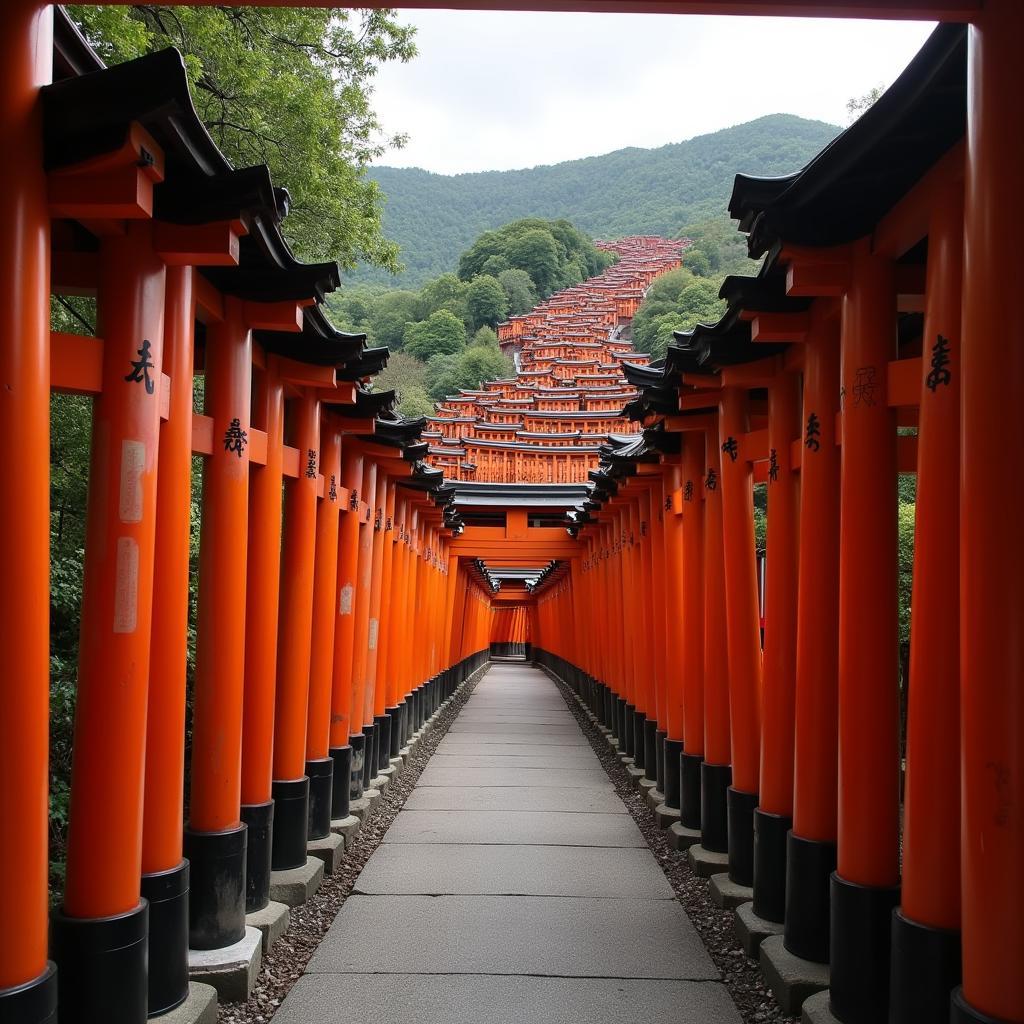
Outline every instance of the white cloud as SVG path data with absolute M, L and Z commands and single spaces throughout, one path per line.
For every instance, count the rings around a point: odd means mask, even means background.
M 603 153 L 628 146 L 656 147 L 779 111 L 845 125 L 847 99 L 894 80 L 926 38 L 932 26 L 926 23 L 794 19 L 404 10 L 399 18 L 417 25 L 420 55 L 407 65 L 386 66 L 377 75 L 374 103 L 387 133 L 405 132 L 411 137 L 406 149 L 390 152 L 379 162 L 394 166 L 417 166 L 442 173 L 526 167 Z

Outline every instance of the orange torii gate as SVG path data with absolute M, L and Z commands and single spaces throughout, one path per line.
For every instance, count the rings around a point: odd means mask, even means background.
M 1022 164 L 1016 52 L 1024 15 L 1013 0 L 605 3 L 600 9 L 936 17 L 971 24 L 955 46 L 949 32 L 930 43 L 916 88 L 895 89 L 804 174 L 780 185 L 739 184 L 733 208 L 750 231 L 752 250 L 774 254 L 763 280 L 734 283 L 728 320 L 698 331 L 646 382 L 637 412 L 663 430 L 611 444 L 571 538 L 526 524 L 513 557 L 560 564 L 532 589 L 531 638 L 540 660 L 572 679 L 672 815 L 672 763 L 682 744 L 674 836 L 726 852 L 734 883 L 753 871 L 754 917 L 777 922 L 782 911 L 782 944 L 832 966 L 831 1012 L 843 1021 L 945 1017 L 957 1022 L 1024 1022 L 1019 919 L 1024 829 L 1021 817 L 1021 555 L 990 524 L 1019 495 L 1020 449 L 1015 415 L 1024 385 L 1019 325 L 1005 315 L 1019 272 L 1015 170 Z M 266 183 L 237 179 L 187 225 L 157 207 L 201 179 L 153 123 L 127 118 L 110 152 L 60 147 L 51 126 L 75 92 L 61 86 L 89 68 L 89 55 L 73 41 L 54 52 L 47 4 L 15 0 L 4 8 L 0 133 L 19 158 L 3 165 L 2 264 L 13 297 L 0 321 L 0 430 L 8 490 L 0 504 L 5 715 L 0 716 L 0 873 L 15 882 L 0 938 L 0 1006 L 31 1022 L 55 1019 L 58 976 L 64 1019 L 141 1020 L 150 999 L 181 997 L 183 899 L 181 829 L 183 526 L 190 456 L 207 458 L 192 828 L 193 937 L 224 940 L 237 930 L 243 819 L 264 851 L 275 784 L 285 803 L 323 763 L 324 710 L 334 777 L 378 771 L 404 701 L 415 724 L 478 662 L 489 642 L 493 593 L 469 566 L 511 546 L 468 525 L 459 537 L 437 474 L 380 450 L 393 419 L 365 395 L 375 360 L 329 327 L 316 310 L 331 269 L 294 267 L 286 258 L 276 282 L 291 281 L 271 303 L 239 287 L 259 233 L 274 252 L 279 205 Z M 47 402 L 52 387 L 98 396 L 66 909 L 54 918 L 58 973 L 46 961 Z M 917 469 L 919 487 L 903 861 L 899 857 L 898 723 L 892 643 L 894 568 L 890 517 L 895 471 Z M 961 97 L 960 119 L 934 110 L 914 120 L 913 158 L 886 159 L 874 191 L 842 174 L 895 140 L 870 136 L 916 94 Z M 763 663 L 754 665 L 748 492 L 752 477 L 768 484 L 772 511 Z M 96 289 L 103 342 L 49 335 L 49 290 Z M 201 365 L 209 377 L 206 414 L 192 417 L 188 391 L 173 386 L 193 372 L 195 310 L 201 312 Z M 211 642 L 242 593 L 262 625 Z M 423 646 L 410 646 L 392 609 L 422 614 Z M 851 236 L 807 196 L 857 211 Z M 326 611 L 335 512 L 339 603 Z M 305 412 L 302 438 L 285 436 L 282 403 Z M 100 242 L 77 249 L 58 226 L 71 220 Z M 289 521 L 272 508 L 275 480 L 289 483 Z M 288 571 L 278 579 L 268 555 L 284 536 Z M 275 665 L 289 654 L 279 692 L 256 652 Z M 898 334 L 899 313 L 924 312 L 924 325 Z M 167 943 L 147 979 L 144 944 Z M 678 595 L 682 629 L 671 629 L 666 594 Z M 250 560 L 276 597 L 250 586 Z M 738 340 L 765 356 L 733 360 Z M 624 656 L 637 634 L 662 639 Z M 130 665 L 134 684 L 122 695 L 114 687 Z M 97 992 L 96 979 L 116 971 L 117 985 Z

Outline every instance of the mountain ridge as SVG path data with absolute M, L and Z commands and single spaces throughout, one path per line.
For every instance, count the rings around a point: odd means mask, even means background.
M 429 278 L 454 269 L 460 255 L 480 233 L 521 217 L 565 218 L 593 236 L 620 237 L 633 234 L 676 235 L 684 226 L 703 219 L 722 216 L 735 173 L 787 174 L 801 167 L 842 129 L 836 126 L 787 114 L 772 114 L 690 139 L 649 149 L 630 147 L 569 161 L 503 171 L 479 171 L 445 175 L 419 168 L 371 167 L 368 172 L 388 197 L 384 209 L 384 232 L 401 245 L 406 272 L 396 277 L 362 268 L 348 277 L 353 281 L 386 283 L 398 287 L 416 287 Z

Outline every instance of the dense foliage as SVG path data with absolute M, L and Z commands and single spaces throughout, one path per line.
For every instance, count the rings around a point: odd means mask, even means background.
M 838 127 L 789 115 L 772 115 L 683 142 L 654 149 L 628 148 L 600 156 L 523 170 L 445 176 L 420 170 L 376 166 L 369 172 L 388 196 L 384 214 L 385 233 L 401 245 L 401 258 L 407 269 L 398 282 L 413 287 L 451 268 L 479 234 L 523 217 L 565 218 L 594 237 L 614 238 L 637 233 L 652 233 L 672 237 L 683 226 L 722 214 L 737 171 L 774 175 L 789 173 L 802 166 L 839 132 Z M 357 272 L 357 280 L 386 280 L 383 274 L 364 268 Z
M 297 252 L 305 259 L 335 259 L 347 267 L 361 260 L 390 271 L 397 268 L 397 246 L 385 240 L 381 227 L 382 188 L 365 173 L 370 162 L 404 141 L 403 137 L 384 137 L 371 105 L 372 79 L 381 63 L 414 57 L 413 29 L 399 24 L 392 10 L 230 8 L 226 6 L 182 7 L 155 4 L 126 6 L 70 5 L 69 12 L 107 63 L 117 63 L 173 45 L 183 54 L 197 112 L 222 150 L 237 167 L 267 163 L 276 184 L 288 187 L 293 205 L 284 230 Z

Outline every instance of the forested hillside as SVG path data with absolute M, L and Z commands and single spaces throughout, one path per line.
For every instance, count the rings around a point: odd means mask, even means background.
M 417 287 L 429 278 L 455 269 L 459 257 L 480 233 L 522 217 L 565 218 L 592 236 L 613 238 L 641 232 L 674 237 L 682 227 L 722 213 L 736 171 L 771 175 L 788 173 L 799 168 L 839 132 L 838 127 L 781 113 L 656 149 L 628 148 L 600 156 L 531 169 L 443 176 L 416 169 L 374 167 L 369 171 L 387 197 L 384 214 L 385 235 L 399 244 L 406 271 L 397 278 L 366 268 L 356 272 L 355 280 L 388 282 L 404 287 Z

